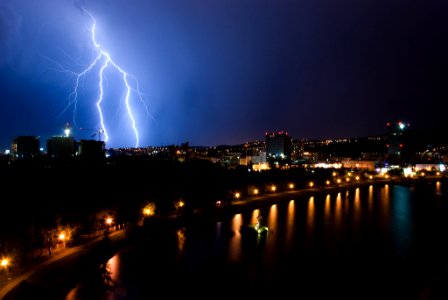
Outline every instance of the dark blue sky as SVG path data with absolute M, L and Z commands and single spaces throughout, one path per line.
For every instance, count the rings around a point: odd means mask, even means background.
M 72 124 L 74 104 L 67 107 L 67 100 L 76 82 L 75 72 L 80 72 L 95 59 L 95 49 L 91 39 L 91 19 L 80 7 L 87 9 L 96 19 L 98 41 L 116 63 L 138 80 L 149 114 L 142 103 L 132 93 L 131 104 L 139 130 L 140 146 L 175 144 L 189 141 L 191 145 L 235 144 L 264 138 L 264 131 L 287 130 L 293 138 L 326 138 L 362 136 L 385 133 L 385 121 L 402 119 L 419 128 L 447 127 L 448 71 L 448 2 L 444 0 L 433 1 L 339 0 L 288 1 L 246 0 L 207 1 L 191 0 L 97 0 L 93 1 L 45 0 L 0 0 L 0 150 L 6 149 L 15 135 L 40 135 L 43 143 L 49 136 L 61 134 L 65 123 L 93 130 L 74 132 L 76 138 L 89 138 L 101 125 L 95 104 L 98 93 L 99 68 L 93 69 L 80 81 L 76 125 Z M 110 138 L 107 147 L 133 146 L 135 142 L 126 112 L 123 84 L 116 72 L 105 70 L 104 103 L 105 122 Z

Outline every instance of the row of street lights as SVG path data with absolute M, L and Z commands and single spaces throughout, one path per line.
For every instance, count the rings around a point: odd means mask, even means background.
M 337 177 L 338 175 L 335 171 L 332 175 L 334 176 L 333 180 L 326 180 L 325 183 L 326 186 L 330 186 L 332 181 L 337 184 L 341 184 L 343 182 L 343 178 Z M 347 183 L 351 182 L 351 181 L 355 182 L 359 182 L 362 178 L 358 175 L 353 176 L 353 174 L 349 173 L 348 172 L 347 176 L 344 181 Z M 267 188 L 268 193 L 269 192 L 274 193 L 278 190 L 276 185 L 272 185 Z M 258 188 L 254 188 L 251 192 L 250 194 L 254 196 L 256 196 L 260 194 L 260 190 Z M 241 192 L 238 191 L 233 194 L 233 197 L 237 200 L 241 198 L 242 196 Z M 306 186 L 309 188 L 313 188 L 315 187 L 315 183 L 313 181 L 309 181 Z M 287 186 L 289 190 L 294 190 L 295 188 L 295 184 L 290 182 Z M 373 176 L 371 175 L 366 177 L 371 181 L 373 180 Z M 384 177 L 385 179 L 389 179 L 390 177 L 387 173 Z

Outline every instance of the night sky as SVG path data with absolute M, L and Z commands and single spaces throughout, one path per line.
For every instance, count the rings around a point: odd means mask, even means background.
M 43 145 L 48 137 L 61 134 L 67 121 L 73 126 L 75 139 L 90 138 L 101 125 L 97 108 L 99 68 L 93 68 L 80 82 L 78 97 L 76 125 L 73 120 L 74 105 L 67 102 L 76 82 L 76 75 L 89 65 L 96 56 L 90 30 L 92 22 L 83 7 L 95 17 L 97 25 L 97 41 L 117 64 L 137 79 L 147 110 L 134 91 L 130 101 L 139 130 L 140 146 L 179 144 L 187 141 L 192 145 L 237 144 L 254 140 L 263 140 L 265 131 L 287 130 L 293 138 L 327 138 L 365 136 L 385 133 L 387 120 L 405 120 L 416 128 L 448 127 L 446 104 L 448 97 L 448 1 L 372 0 L 312 0 L 306 1 L 222 0 L 107 0 L 76 1 L 60 0 L 0 0 L 0 151 L 5 150 L 16 135 L 39 135 Z M 123 84 L 117 73 L 110 69 L 105 71 L 103 110 L 109 138 L 106 148 L 134 146 L 135 141 L 126 112 Z

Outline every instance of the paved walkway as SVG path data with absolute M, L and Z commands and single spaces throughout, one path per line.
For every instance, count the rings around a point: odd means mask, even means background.
M 16 273 L 19 273 L 15 277 L 11 277 L 3 286 L 0 286 L 0 299 L 2 299 L 13 289 L 23 281 L 26 280 L 33 275 L 47 266 L 59 260 L 83 250 L 102 239 L 101 236 L 85 244 L 71 248 L 61 249 L 53 252 L 53 255 L 45 257 L 43 261 L 36 265 L 31 266 L 20 271 Z M 109 237 L 124 235 L 125 229 L 121 229 L 110 233 Z

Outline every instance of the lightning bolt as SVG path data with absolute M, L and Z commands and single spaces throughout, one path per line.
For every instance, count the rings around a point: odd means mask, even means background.
M 96 52 L 96 56 L 93 60 L 90 65 L 86 66 L 81 72 L 75 74 L 76 78 L 73 90 L 68 97 L 68 105 L 61 114 L 65 112 L 70 106 L 73 106 L 73 120 L 76 125 L 77 108 L 78 96 L 80 87 L 80 83 L 84 76 L 98 66 L 99 70 L 98 89 L 99 93 L 96 101 L 96 105 L 100 121 L 101 130 L 104 135 L 104 140 L 106 143 L 109 139 L 109 135 L 106 126 L 102 106 L 104 100 L 104 88 L 103 84 L 104 80 L 104 71 L 108 68 L 113 68 L 121 75 L 123 83 L 125 87 L 125 94 L 124 99 L 126 110 L 135 139 L 135 147 L 139 147 L 139 133 L 134 113 L 131 107 L 131 94 L 133 90 L 141 102 L 144 104 L 142 93 L 139 91 L 138 81 L 135 77 L 128 73 L 113 60 L 111 56 L 98 42 L 96 38 L 96 20 L 87 10 L 83 9 L 83 10 L 90 18 L 92 22 L 92 25 L 90 30 L 92 43 Z M 135 87 L 133 88 L 130 82 L 130 78 L 134 79 Z M 148 113 L 148 110 L 145 104 L 144 106 Z

